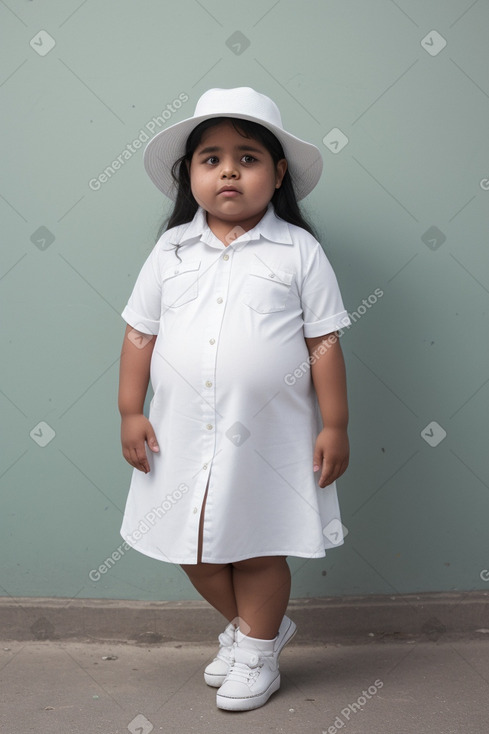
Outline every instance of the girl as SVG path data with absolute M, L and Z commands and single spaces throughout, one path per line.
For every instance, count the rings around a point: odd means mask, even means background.
M 211 89 L 199 99 L 194 116 L 160 132 L 146 145 L 145 168 L 157 187 L 175 203 L 166 229 L 144 264 L 122 316 L 127 322 L 120 363 L 119 403 L 123 455 L 134 468 L 121 533 L 130 546 L 151 557 L 180 565 L 198 592 L 228 620 L 216 658 L 205 668 L 204 679 L 217 689 L 217 707 L 230 710 L 254 709 L 264 704 L 280 684 L 278 656 L 297 628 L 285 614 L 290 592 L 290 574 L 286 556 L 317 558 L 343 541 L 335 481 L 347 468 L 349 452 L 345 369 L 337 331 L 350 323 L 332 267 L 297 205 L 319 181 L 323 163 L 318 148 L 284 131 L 277 105 L 251 88 Z M 150 377 L 154 393 L 147 419 L 142 410 Z

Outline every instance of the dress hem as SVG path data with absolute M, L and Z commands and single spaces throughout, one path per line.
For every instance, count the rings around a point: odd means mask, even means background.
M 289 556 L 301 558 L 324 558 L 326 555 L 326 551 L 331 550 L 344 544 L 343 541 L 334 545 L 322 548 L 322 550 L 312 554 L 301 551 L 291 550 L 272 551 L 266 550 L 259 552 L 255 552 L 236 558 L 231 559 L 225 558 L 210 559 L 203 554 L 202 562 L 207 563 L 220 564 L 235 563 L 253 558 L 271 556 Z M 121 536 L 130 547 L 144 555 L 160 561 L 175 564 L 196 565 L 197 563 L 193 558 L 192 560 L 182 559 L 174 560 L 167 557 L 157 555 L 148 550 L 133 544 L 121 533 Z

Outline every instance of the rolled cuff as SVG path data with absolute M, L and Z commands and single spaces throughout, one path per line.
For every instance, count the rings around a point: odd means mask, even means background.
M 307 338 L 311 338 L 325 335 L 335 331 L 339 331 L 351 325 L 351 321 L 346 310 L 345 310 L 337 314 L 322 320 L 308 323 L 304 323 L 304 336 Z
M 128 306 L 126 306 L 121 314 L 122 318 L 131 326 L 138 331 L 146 334 L 157 335 L 159 332 L 159 328 L 160 324 L 159 320 L 155 321 L 136 313 Z

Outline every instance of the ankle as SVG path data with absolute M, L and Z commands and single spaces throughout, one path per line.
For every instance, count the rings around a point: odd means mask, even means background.
M 242 648 L 257 651 L 264 653 L 273 652 L 276 638 L 266 639 L 257 638 L 245 635 L 238 628 L 236 635 L 236 641 L 238 646 Z

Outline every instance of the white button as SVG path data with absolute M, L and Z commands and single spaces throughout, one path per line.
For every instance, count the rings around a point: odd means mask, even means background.
M 211 345 L 215 344 L 215 339 L 211 338 L 209 341 L 209 342 Z
M 196 514 L 198 512 L 198 508 L 196 507 L 193 508 L 193 513 Z
M 209 381 L 206 381 L 205 385 L 207 386 L 205 387 L 210 387 L 212 386 L 212 382 L 208 380 Z
M 271 273 L 268 275 L 272 278 L 275 278 L 275 274 Z
M 209 465 L 205 464 L 203 466 L 204 471 L 206 468 L 207 470 L 207 466 Z
M 229 261 L 229 256 L 230 255 L 226 254 L 223 256 L 223 260 L 227 261 L 228 259 Z
M 217 303 L 220 304 L 224 301 L 223 300 L 220 296 L 217 300 Z
M 179 273 L 179 271 L 177 268 L 174 272 L 175 275 Z
M 208 430 L 212 430 L 213 429 L 213 425 L 211 424 L 207 424 L 206 427 Z

